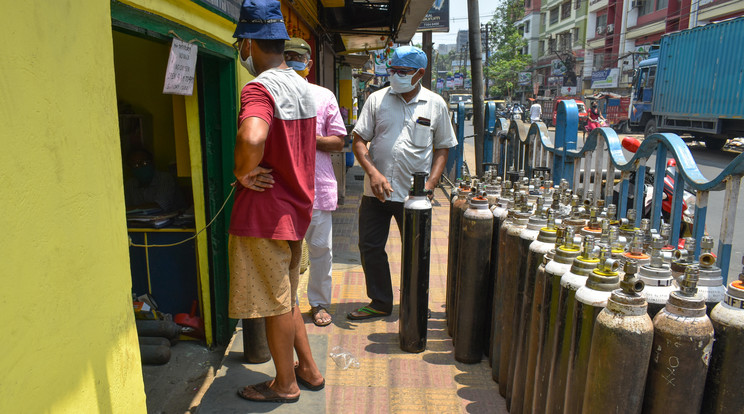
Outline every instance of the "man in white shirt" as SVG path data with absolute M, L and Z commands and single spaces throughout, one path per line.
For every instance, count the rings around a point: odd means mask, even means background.
M 531 122 L 535 122 L 540 120 L 541 119 L 542 111 L 541 107 L 537 100 L 533 99 L 533 103 L 530 108 L 530 118 Z
M 395 217 L 399 232 L 402 227 L 404 201 L 411 186 L 413 172 L 428 172 L 429 176 L 425 188 L 432 191 L 437 185 L 446 163 L 449 148 L 455 146 L 457 142 L 449 117 L 448 106 L 440 96 L 421 86 L 419 82 L 424 74 L 427 63 L 426 55 L 421 49 L 410 46 L 396 48 L 388 72 L 391 86 L 373 93 L 366 101 L 354 130 L 352 149 L 359 163 L 365 171 L 364 192 L 359 210 L 359 249 L 367 287 L 367 294 L 372 302 L 348 314 L 348 318 L 354 320 L 366 319 L 390 315 L 393 307 L 393 295 L 390 268 L 385 248 L 389 231 L 391 218 Z

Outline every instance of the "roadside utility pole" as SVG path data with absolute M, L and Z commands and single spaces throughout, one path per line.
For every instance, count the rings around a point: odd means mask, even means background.
M 476 174 L 481 177 L 484 173 L 483 162 L 484 138 L 484 101 L 483 78 L 482 53 L 479 13 L 479 5 L 478 0 L 467 0 L 468 9 L 469 37 L 471 67 L 473 106 L 474 141 L 476 168 Z
M 433 46 L 432 41 L 432 31 L 424 31 L 422 34 L 422 42 L 423 50 L 427 57 L 427 67 L 424 76 L 422 80 L 422 85 L 426 88 L 431 90 L 432 72 L 433 68 L 432 55 L 432 50 Z

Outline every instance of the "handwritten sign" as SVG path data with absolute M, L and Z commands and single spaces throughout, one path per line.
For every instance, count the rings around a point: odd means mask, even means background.
M 188 95 L 192 95 L 195 76 L 195 68 L 196 64 L 198 47 L 196 45 L 184 42 L 174 38 L 172 44 L 166 71 L 163 94 Z

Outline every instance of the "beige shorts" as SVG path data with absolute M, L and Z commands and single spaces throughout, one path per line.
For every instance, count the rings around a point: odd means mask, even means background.
M 297 294 L 301 253 L 301 241 L 286 241 L 229 235 L 229 264 L 230 270 L 229 317 L 236 319 L 247 319 L 279 315 L 290 312 L 292 308 L 297 302 Z

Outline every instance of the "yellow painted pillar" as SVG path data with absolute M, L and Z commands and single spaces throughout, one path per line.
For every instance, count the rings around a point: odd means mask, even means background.
M 338 99 L 341 112 L 344 117 L 344 121 L 347 125 L 351 122 L 352 116 L 353 99 L 352 92 L 352 71 L 350 65 L 341 65 L 338 70 L 339 94 Z

